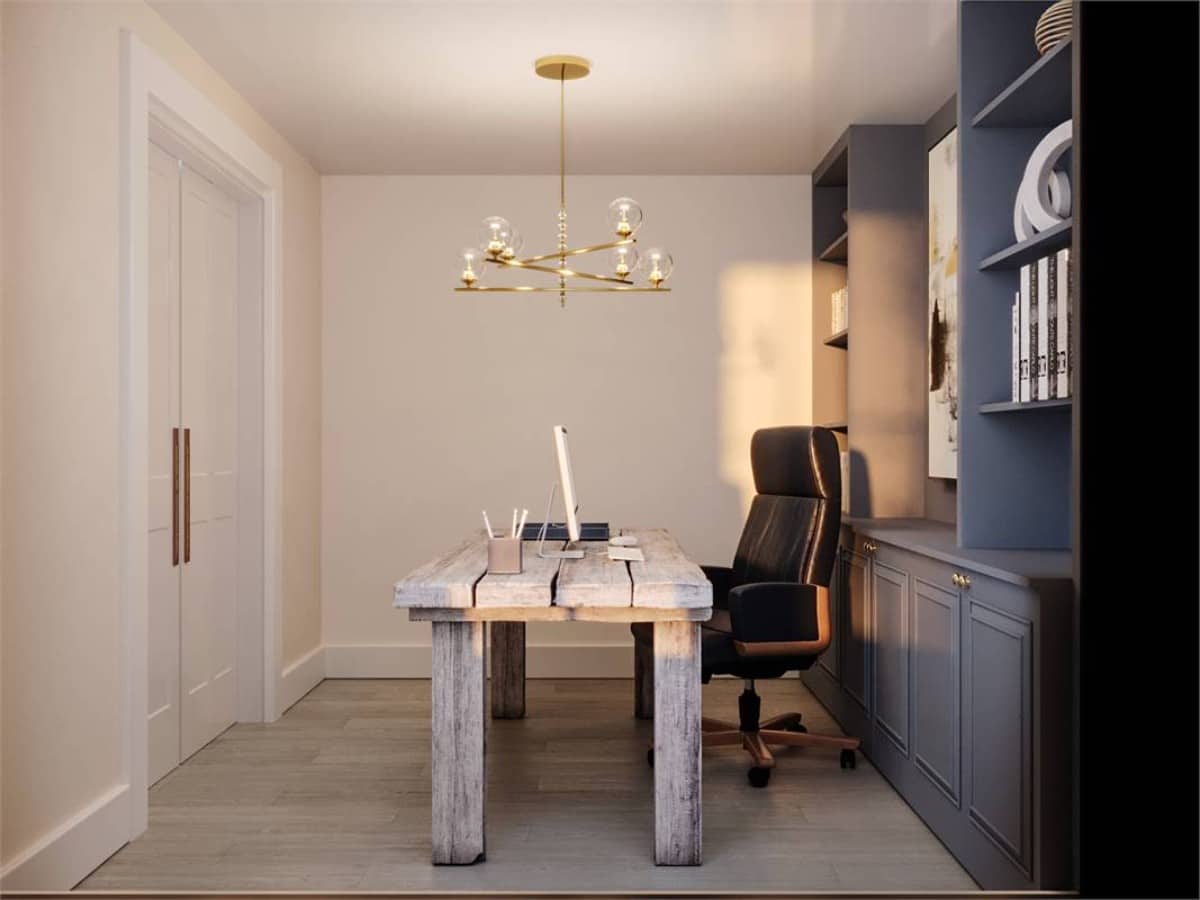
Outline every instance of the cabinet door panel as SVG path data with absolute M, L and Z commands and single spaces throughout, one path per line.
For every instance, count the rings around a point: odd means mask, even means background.
M 909 739 L 909 607 L 907 574 L 875 558 L 871 567 L 871 592 L 874 621 L 873 629 L 874 723 L 907 756 Z
M 959 801 L 961 736 L 960 713 L 960 595 L 914 575 L 912 580 L 914 604 L 913 665 L 913 752 L 917 768 L 958 805 Z
M 869 566 L 867 557 L 855 552 L 848 552 L 846 558 L 846 590 L 844 594 L 846 601 L 844 641 L 842 652 L 842 682 L 846 692 L 864 711 L 868 711 L 870 653 L 868 579 Z
M 1032 775 L 1031 758 L 1032 736 L 1032 627 L 1029 621 L 1005 614 L 971 598 L 966 633 L 966 715 L 969 732 L 969 750 L 966 760 L 968 813 L 972 823 L 1018 864 L 1028 876 L 1031 872 L 1032 838 Z

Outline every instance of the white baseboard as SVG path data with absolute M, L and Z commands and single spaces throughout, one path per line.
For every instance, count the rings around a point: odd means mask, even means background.
M 108 791 L 17 856 L 0 871 L 0 894 L 21 891 L 69 891 L 128 841 L 130 826 L 129 785 L 120 785 Z
M 633 674 L 633 651 L 631 645 L 615 644 L 532 644 L 527 647 L 526 664 L 528 678 L 631 678 Z M 397 644 L 393 645 L 325 645 L 325 676 L 331 678 L 429 678 L 431 670 L 431 650 L 429 644 Z
M 295 662 L 286 667 L 282 673 L 278 694 L 280 706 L 279 715 L 284 712 L 320 683 L 326 676 L 326 647 L 318 646 Z

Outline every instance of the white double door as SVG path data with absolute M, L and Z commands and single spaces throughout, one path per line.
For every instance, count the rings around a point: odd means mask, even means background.
M 181 161 L 152 143 L 149 149 L 149 282 L 148 303 L 149 377 L 148 690 L 149 780 L 152 784 L 235 722 L 237 697 L 236 567 L 237 563 L 237 377 L 238 208 L 234 200 Z

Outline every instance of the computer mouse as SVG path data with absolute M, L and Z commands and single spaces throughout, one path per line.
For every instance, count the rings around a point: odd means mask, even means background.
M 637 546 L 638 542 L 637 537 L 632 535 L 618 535 L 610 538 L 609 543 L 614 546 L 627 547 Z

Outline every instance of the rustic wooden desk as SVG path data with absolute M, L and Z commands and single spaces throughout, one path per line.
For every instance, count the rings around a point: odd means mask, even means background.
M 518 718 L 524 715 L 524 629 L 527 621 L 653 622 L 654 630 L 655 862 L 660 865 L 698 865 L 701 861 L 701 699 L 699 623 L 711 617 L 712 585 L 666 531 L 627 529 L 622 533 L 637 535 L 645 562 L 610 562 L 605 543 L 585 543 L 583 560 L 540 559 L 535 541 L 525 543 L 523 573 L 514 575 L 487 574 L 487 537 L 474 535 L 446 554 L 423 565 L 395 585 L 394 606 L 408 609 L 411 621 L 432 621 L 432 855 L 434 864 L 469 864 L 485 859 L 487 643 L 484 626 L 491 625 L 493 717 Z

